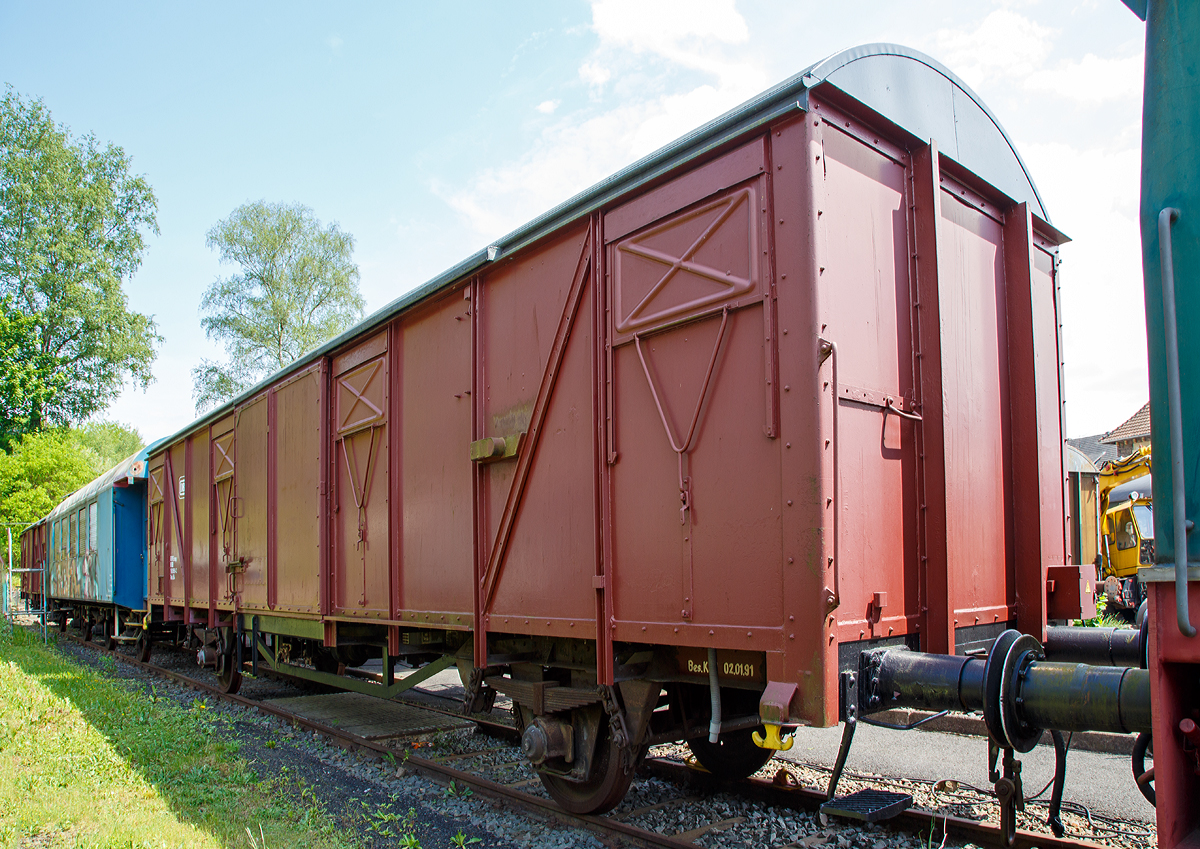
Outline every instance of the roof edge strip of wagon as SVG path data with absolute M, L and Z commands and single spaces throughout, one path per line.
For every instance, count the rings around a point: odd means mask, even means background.
M 1063 233 L 1046 220 L 1037 214 L 1033 214 L 1033 224 L 1035 232 L 1042 236 L 1057 246 L 1073 241 L 1072 238 Z
M 1039 209 L 1035 211 L 1042 220 L 1050 222 L 1045 205 L 1029 170 L 1008 133 L 983 100 L 971 88 L 967 83 L 935 59 L 918 51 L 897 44 L 881 42 L 862 45 L 841 51 L 813 65 L 808 74 L 837 87 L 828 77 L 840 69 L 861 60 L 877 56 L 896 56 L 920 63 L 945 78 L 965 94 L 989 120 L 1001 136 L 1019 165 L 1032 192 Z M 850 92 L 846 92 L 851 96 L 857 96 Z

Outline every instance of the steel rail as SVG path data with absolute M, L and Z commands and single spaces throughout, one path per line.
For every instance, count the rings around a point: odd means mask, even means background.
M 425 774 L 468 786 L 480 794 L 545 814 L 560 822 L 603 834 L 617 834 L 639 845 L 677 849 L 699 849 L 700 844 L 632 826 L 609 817 L 569 814 L 547 799 L 522 793 L 502 784 L 410 753 L 403 765 Z M 375 752 L 380 758 L 396 756 L 397 750 L 334 727 L 328 726 L 281 708 L 241 696 L 222 692 L 218 687 L 151 663 L 147 664 L 71 633 L 64 633 L 70 639 L 136 667 L 247 708 L 252 708 L 333 740 L 345 748 Z M 730 789 L 745 797 L 794 810 L 816 811 L 826 799 L 825 792 L 796 786 L 784 787 L 766 779 L 727 780 L 678 762 L 648 757 L 642 764 L 652 774 L 675 783 L 697 783 Z M 1000 828 L 974 820 L 911 808 L 883 825 L 890 829 L 904 829 L 919 833 L 933 827 L 998 847 L 1004 844 Z M 1014 846 L 1018 849 L 1109 849 L 1104 844 L 1018 829 Z M 502 736 L 512 735 L 516 730 L 499 722 L 470 717 L 416 702 L 406 702 L 440 713 L 466 718 Z M 794 844 L 787 844 L 780 849 L 790 849 Z

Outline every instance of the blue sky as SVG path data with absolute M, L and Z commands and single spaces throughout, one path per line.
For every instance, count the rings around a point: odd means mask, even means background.
M 1111 430 L 1147 400 L 1137 215 L 1143 25 L 1117 0 L 845 3 L 616 0 L 502 3 L 71 3 L 0 0 L 0 81 L 45 102 L 58 122 L 123 146 L 158 195 L 160 235 L 151 237 L 143 266 L 126 287 L 133 308 L 154 315 L 165 338 L 149 391 L 128 389 L 107 413 L 155 440 L 192 420 L 190 370 L 201 358 L 221 355 L 203 336 L 197 309 L 202 292 L 223 271 L 204 243 L 207 229 L 246 200 L 299 201 L 354 235 L 367 311 L 376 309 L 566 198 L 826 55 L 863 42 L 894 41 L 928 53 L 967 80 L 997 116 L 1025 158 L 1055 224 L 1075 240 L 1064 248 L 1064 342 L 1069 435 Z

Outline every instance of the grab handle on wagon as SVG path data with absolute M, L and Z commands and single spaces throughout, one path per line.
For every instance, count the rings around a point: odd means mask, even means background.
M 833 597 L 830 601 L 830 609 L 834 609 L 840 605 L 839 520 L 840 495 L 839 436 L 838 432 L 839 414 L 838 357 L 836 343 L 818 336 L 821 353 L 821 364 L 827 357 L 831 363 L 832 437 L 833 494 L 831 504 L 833 511 L 833 551 L 831 564 L 833 571 Z
M 918 414 L 905 412 L 895 405 L 895 399 L 891 396 L 887 396 L 883 408 L 885 417 L 890 412 L 902 418 L 917 422 L 923 422 L 922 416 Z
M 1187 637 L 1194 637 L 1197 632 L 1190 622 L 1188 607 L 1188 579 L 1187 534 L 1190 528 L 1186 515 L 1186 491 L 1184 471 L 1179 358 L 1171 232 L 1171 223 L 1179 218 L 1180 212 L 1177 208 L 1167 207 L 1160 211 L 1158 221 L 1165 343 L 1167 364 L 1168 412 L 1171 453 L 1171 475 L 1173 510 L 1175 570 L 1175 590 L 1177 621 L 1180 632 Z

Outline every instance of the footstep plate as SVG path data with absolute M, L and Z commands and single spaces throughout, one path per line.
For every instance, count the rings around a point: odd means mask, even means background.
M 876 822 L 894 817 L 911 807 L 914 798 L 909 794 L 871 789 L 864 789 L 844 797 L 836 798 L 821 805 L 820 813 L 868 822 Z

